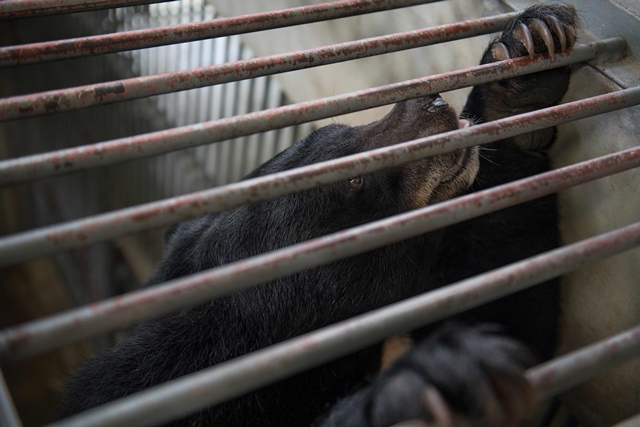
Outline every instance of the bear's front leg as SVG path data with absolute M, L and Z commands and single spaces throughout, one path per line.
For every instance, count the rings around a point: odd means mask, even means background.
M 525 368 L 531 365 L 531 357 L 519 343 L 497 333 L 489 326 L 464 327 L 457 325 L 445 325 L 423 342 L 399 358 L 375 380 L 371 386 L 337 403 L 320 426 L 363 427 L 386 427 L 409 421 L 439 426 L 467 425 L 492 427 L 513 426 L 529 416 L 535 405 L 535 395 L 524 375 Z
M 569 5 L 541 5 L 530 7 L 509 23 L 505 31 L 491 42 L 484 54 L 481 63 L 484 64 L 512 58 L 540 54 L 552 55 L 556 52 L 563 51 L 573 46 L 576 37 L 577 15 L 574 7 Z M 471 118 L 476 122 L 487 122 L 552 106 L 558 103 L 567 90 L 570 74 L 569 67 L 554 69 L 495 82 L 474 87 L 463 112 L 463 116 Z M 553 141 L 554 131 L 552 128 L 514 137 L 510 141 L 525 151 L 538 151 L 547 149 Z
M 440 285 L 446 285 L 558 247 L 557 208 L 555 194 L 541 198 L 449 227 L 443 239 L 437 279 Z M 483 321 L 502 324 L 510 335 L 529 344 L 532 351 L 542 360 L 551 357 L 555 348 L 558 310 L 558 292 L 556 280 L 493 302 L 459 316 L 469 322 Z M 565 67 L 478 86 L 472 91 L 463 114 L 477 122 L 484 122 L 555 105 L 565 93 L 571 72 Z M 542 5 L 529 8 L 512 20 L 505 31 L 490 43 L 483 56 L 483 63 L 539 53 L 547 54 L 571 47 L 575 40 L 577 17 L 575 8 L 565 5 Z M 481 146 L 479 172 L 469 192 L 479 191 L 548 171 L 550 167 L 547 152 L 553 142 L 555 129 L 549 128 Z

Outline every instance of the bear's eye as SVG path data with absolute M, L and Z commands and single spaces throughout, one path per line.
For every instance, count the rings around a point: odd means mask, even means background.
M 362 177 L 353 177 L 348 180 L 350 190 L 357 190 L 361 187 L 363 182 Z

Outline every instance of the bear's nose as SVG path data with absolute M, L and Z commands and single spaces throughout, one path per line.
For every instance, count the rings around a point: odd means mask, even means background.
M 426 110 L 430 112 L 434 112 L 440 109 L 449 105 L 439 94 L 436 94 L 423 98 L 422 109 Z

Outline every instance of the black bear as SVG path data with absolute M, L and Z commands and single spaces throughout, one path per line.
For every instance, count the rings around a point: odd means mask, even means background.
M 289 276 L 140 325 L 131 337 L 104 354 L 87 362 L 67 383 L 62 415 L 66 416 L 418 294 L 558 246 L 556 200 L 550 196 L 333 263 Z M 509 426 L 525 415 L 533 397 L 522 373 L 530 365 L 533 353 L 541 360 L 550 357 L 554 348 L 558 304 L 556 283 L 549 282 L 456 317 L 455 323 L 436 324 L 413 332 L 403 341 L 418 343 L 380 370 L 385 346 L 381 343 L 230 401 L 201 411 L 169 425 L 192 426 L 389 426 L 406 420 L 447 421 L 459 416 L 468 418 L 474 425 Z M 403 166 L 181 223 L 168 234 L 166 256 L 149 283 L 154 284 L 232 262 L 350 227 L 549 170 L 547 150 L 554 140 L 554 128 L 426 159 Z M 468 126 L 439 95 L 401 102 L 383 119 L 365 126 L 333 125 L 320 129 L 254 170 L 251 178 Z M 570 70 L 562 68 L 475 87 L 461 115 L 476 124 L 557 104 L 567 89 Z M 488 46 L 481 63 L 563 49 L 574 44 L 577 21 L 575 9 L 565 5 L 545 5 L 527 8 Z M 500 325 L 505 334 L 496 331 L 492 324 Z

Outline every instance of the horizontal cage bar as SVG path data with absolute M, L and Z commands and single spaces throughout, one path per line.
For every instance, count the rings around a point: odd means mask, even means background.
M 178 379 L 88 411 L 52 425 L 56 427 L 101 427 L 127 425 L 152 426 L 184 416 L 204 407 L 220 403 L 272 382 L 318 365 L 384 339 L 389 336 L 419 327 L 560 275 L 584 265 L 640 245 L 640 222 L 632 225 L 507 266 L 359 316 Z M 637 353 L 640 348 L 639 331 L 633 330 L 634 339 L 615 337 L 616 342 L 628 344 L 617 354 L 609 356 L 619 361 Z M 545 377 L 550 372 L 558 372 L 557 364 L 535 372 L 535 378 Z M 559 380 L 570 378 L 576 373 L 565 371 Z M 573 363 L 581 356 L 567 359 Z M 585 352 L 590 354 L 595 352 L 589 347 Z
M 38 154 L 0 162 L 0 185 L 67 173 L 77 170 L 84 170 L 130 160 L 153 156 L 177 150 L 252 134 L 390 104 L 409 99 L 490 82 L 591 60 L 605 52 L 622 52 L 625 48 L 625 41 L 619 37 L 575 47 L 574 51 L 556 54 L 551 58 L 539 55 L 533 59 L 523 57 L 378 87 L 252 113 L 130 137 L 48 153 Z
M 333 2 L 241 16 L 222 18 L 212 20 L 117 33 L 15 46 L 0 47 L 0 67 L 4 67 L 126 51 L 194 41 L 279 28 L 352 16 L 437 2 L 443 0 L 342 0 Z M 2 16 L 2 3 L 0 1 L 0 20 Z
M 640 86 L 565 104 L 521 115 L 383 148 L 268 176 L 260 177 L 187 195 L 56 225 L 10 236 L 0 239 L 0 265 L 5 265 L 71 248 L 87 245 L 133 232 L 170 225 L 188 219 L 233 208 L 242 205 L 346 179 L 355 174 L 365 174 L 411 162 L 419 159 L 505 138 L 575 120 L 640 104 Z
M 176 0 L 2 0 L 0 3 L 0 20 L 15 18 L 22 18 L 46 15 L 70 13 L 129 6 L 175 1 Z
M 538 398 L 542 400 L 568 390 L 605 371 L 633 358 L 640 356 L 640 326 L 630 330 L 585 347 L 556 359 L 545 363 L 529 371 L 528 378 L 537 390 Z
M 636 167 L 640 166 L 640 147 L 584 162 L 475 193 L 445 202 L 328 235 L 292 246 L 151 287 L 12 328 L 0 332 L 0 361 L 31 356 L 78 340 L 161 316 L 177 310 L 300 271 L 370 250 L 501 209 L 550 194 L 573 186 Z

